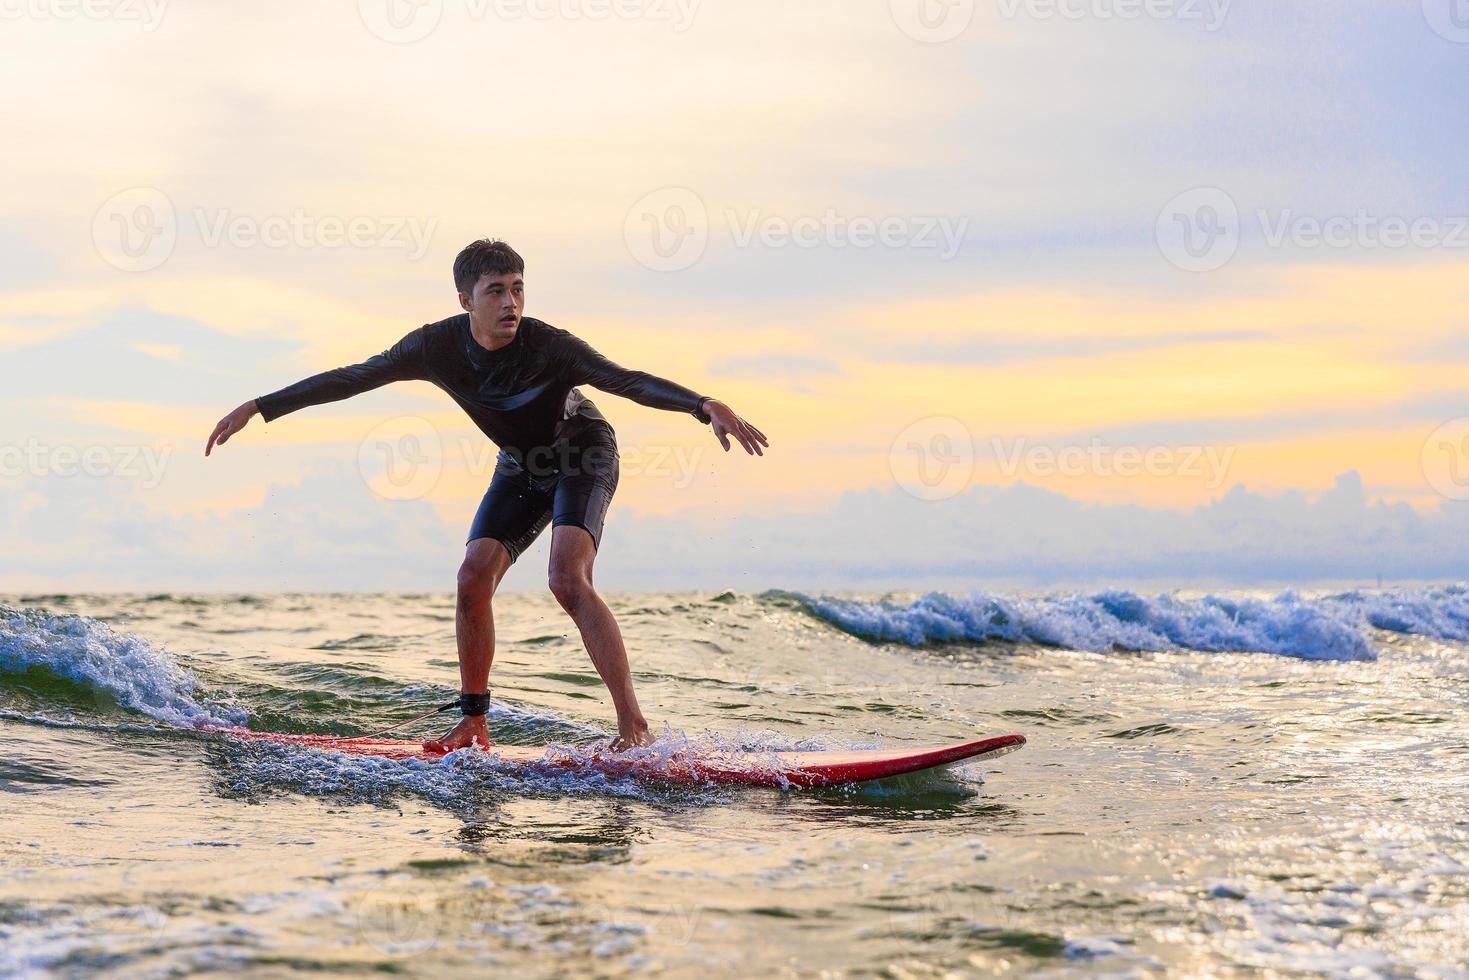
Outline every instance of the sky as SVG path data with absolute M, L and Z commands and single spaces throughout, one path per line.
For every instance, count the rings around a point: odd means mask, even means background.
M 1463 93 L 1469 86 L 1469 14 L 1458 0 L 749 0 L 337 0 L 333 3 L 16 0 L 0 4 L 0 120 L 7 135 L 0 195 L 0 590 L 449 590 L 495 451 L 440 391 L 416 381 L 251 426 L 206 460 L 202 447 L 216 420 L 245 400 L 383 350 L 412 329 L 459 312 L 450 266 L 469 240 L 501 236 L 527 258 L 527 314 L 576 333 L 614 360 L 721 398 L 771 437 L 767 457 L 727 453 L 692 419 L 588 391 L 617 428 L 623 471 L 598 560 L 597 583 L 607 589 L 808 589 L 1365 584 L 1469 578 L 1469 191 Z M 515 565 L 507 588 L 544 588 L 548 534 Z

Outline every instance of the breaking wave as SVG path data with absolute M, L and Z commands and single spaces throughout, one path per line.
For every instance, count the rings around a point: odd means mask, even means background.
M 1314 660 L 1375 660 L 1372 628 L 1450 640 L 1469 640 L 1469 588 L 1456 585 L 1408 591 L 1375 593 L 1356 591 L 1312 599 L 1289 591 L 1270 599 L 1208 595 L 1193 600 L 1165 594 L 1150 597 L 1122 590 L 1029 597 L 976 592 L 964 597 L 934 592 L 910 601 L 857 599 L 776 592 L 765 595 L 791 599 L 819 619 L 860 638 L 922 646 L 941 643 L 1001 641 L 1038 644 L 1097 652 L 1117 649 L 1149 651 L 1261 652 Z
M 114 631 L 110 626 L 89 617 L 67 614 L 56 614 L 29 608 L 19 610 L 0 604 L 0 672 L 18 674 L 40 669 L 110 697 L 123 707 L 173 725 L 193 728 L 214 727 L 242 723 L 246 715 L 242 709 L 205 704 L 199 697 L 200 681 L 169 656 L 137 635 Z

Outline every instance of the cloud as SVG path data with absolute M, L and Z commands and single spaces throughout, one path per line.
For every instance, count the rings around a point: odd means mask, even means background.
M 226 513 L 180 514 L 150 505 L 147 495 L 129 481 L 113 478 L 39 478 L 0 490 L 0 523 L 8 554 L 2 585 L 10 589 L 181 590 L 351 590 L 451 588 L 462 544 L 426 502 L 391 502 L 366 493 L 356 471 L 322 468 L 296 482 L 271 484 L 256 505 Z
M 1258 339 L 1258 332 L 1237 330 L 1214 332 L 1180 332 L 1131 337 L 1079 337 L 992 336 L 963 341 L 941 341 L 927 343 L 901 342 L 886 342 L 869 352 L 878 359 L 896 364 L 930 364 L 969 363 L 987 365 L 1011 365 L 1037 361 L 1092 357 L 1104 354 L 1154 350 L 1182 344 L 1244 342 Z
M 794 354 L 754 354 L 750 355 L 733 355 L 716 359 L 710 362 L 708 369 L 711 375 L 723 377 L 779 377 L 802 376 L 815 373 L 823 374 L 840 373 L 840 367 L 834 360 L 816 355 Z
M 189 442 L 151 496 L 31 482 L 10 503 L 48 517 L 52 539 L 16 524 L 18 567 L 59 575 L 121 553 L 147 575 L 218 574 L 218 560 L 174 538 L 183 534 L 249 555 L 237 505 L 279 474 L 307 472 L 293 514 L 362 510 L 359 532 L 400 511 L 373 512 L 352 469 L 356 444 L 385 413 L 426 415 L 446 434 L 477 439 L 438 392 L 405 385 L 251 431 L 204 467 L 197 448 L 218 415 L 249 396 L 379 351 L 419 324 L 456 312 L 448 267 L 463 242 L 490 232 L 513 240 L 532 266 L 531 313 L 585 336 L 615 360 L 719 394 L 771 434 L 775 451 L 757 466 L 708 452 L 697 488 L 672 493 L 630 477 L 620 495 L 638 547 L 608 553 L 625 583 L 678 581 L 676 575 L 858 577 L 858 567 L 947 575 L 905 539 L 967 526 L 952 504 L 911 512 L 903 499 L 836 498 L 842 487 L 890 487 L 889 446 L 914 419 L 947 415 L 977 435 L 1163 444 L 1244 441 L 1233 471 L 1255 488 L 1317 485 L 1354 466 L 1377 492 L 1418 481 L 1419 419 L 1461 415 L 1465 250 L 1267 248 L 1254 215 L 1469 215 L 1462 170 L 1469 130 L 1452 127 L 1469 74 L 1462 48 L 1435 35 L 1413 3 L 1232 3 L 1220 30 L 1169 20 L 1045 19 L 977 3 L 974 24 L 946 45 L 905 38 L 885 2 L 763 0 L 701 5 L 686 31 L 652 19 L 471 18 L 476 5 L 446 4 L 442 28 L 415 44 L 386 45 L 363 23 L 357 4 L 262 3 L 169 9 L 155 31 L 89 17 L 61 23 L 39 15 L 8 23 L 0 85 L 47 98 L 17 101 L 8 116 L 11 179 L 0 186 L 0 343 L 6 366 L 0 449 L 33 436 L 49 444 Z M 264 222 L 300 210 L 312 219 L 408 216 L 437 223 L 427 253 L 293 241 L 282 247 L 208 243 L 199 218 Z M 1181 190 L 1224 187 L 1246 220 L 1239 257 L 1213 275 L 1187 275 L 1164 261 L 1153 233 L 1160 206 Z M 788 225 L 833 213 L 839 224 L 932 216 L 968 223 L 957 255 L 921 247 L 738 243 L 730 214 Z M 102 202 L 136 186 L 165 191 L 181 220 L 176 248 L 158 269 L 132 274 L 107 266 L 92 230 Z M 640 266 L 626 240 L 629 208 L 658 187 L 689 187 L 709 213 L 709 248 L 691 268 L 666 274 Z M 712 445 L 686 420 L 601 399 L 628 447 Z M 291 530 L 325 551 L 297 554 L 285 574 L 320 583 L 391 580 L 401 569 L 341 563 L 310 523 Z M 447 522 L 435 561 L 400 563 L 405 578 L 454 562 L 460 523 L 443 516 L 476 500 L 479 478 L 449 467 L 434 506 Z M 983 514 L 1013 511 L 1018 528 L 1046 542 L 1053 530 L 1019 504 L 1042 490 L 989 488 L 963 500 Z M 629 504 L 670 514 L 693 498 L 771 515 L 734 525 L 635 515 Z M 1017 543 L 995 566 L 1062 577 L 1092 566 L 1030 556 Z M 1077 541 L 1104 541 L 1128 512 L 1116 507 L 1075 519 Z M 616 562 L 689 540 L 710 544 L 663 569 Z M 1180 511 L 1143 510 L 1151 527 L 1188 531 Z M 494 98 L 482 99 L 486 44 L 496 51 Z M 1170 504 L 1210 499 L 1175 479 Z M 105 542 L 96 556 L 64 539 L 70 532 Z M 264 74 L 252 60 L 264 45 L 280 56 Z M 1115 542 L 1136 569 L 1159 560 Z M 347 473 L 334 485 L 313 462 Z M 98 574 L 130 582 L 122 564 Z
M 1429 509 L 1373 501 L 1355 473 L 1345 473 L 1323 493 L 1257 493 L 1239 485 L 1203 507 L 1178 509 L 1088 504 L 1029 485 L 982 486 L 944 501 L 921 501 L 898 490 L 847 493 L 831 511 L 748 513 L 731 516 L 655 516 L 613 507 L 598 560 L 598 583 L 609 591 L 701 588 L 861 590 L 1167 583 L 1168 587 L 1267 585 L 1469 578 L 1469 504 L 1451 502 Z M 122 481 L 51 478 L 0 488 L 8 560 L 0 587 L 9 590 L 450 590 L 463 546 L 463 526 L 445 520 L 425 501 L 392 502 L 368 494 L 355 473 L 323 468 L 292 484 L 272 484 L 257 504 L 234 511 L 182 516 L 151 506 L 146 497 Z M 507 589 L 543 589 L 549 532 L 512 570 Z
M 706 366 L 710 377 L 755 380 L 771 383 L 782 383 L 801 391 L 809 391 L 804 382 L 815 376 L 842 374 L 842 369 L 836 361 L 823 356 L 797 353 L 784 354 L 765 353 L 745 355 L 731 355 L 714 359 Z
M 286 355 L 299 349 L 299 345 L 273 336 L 242 337 L 224 333 L 197 321 L 134 307 L 119 309 L 103 316 L 98 324 L 5 352 L 7 369 L 14 372 L 7 385 L 6 398 L 82 398 L 90 400 L 144 401 L 156 404 L 213 403 L 227 387 L 249 386 Z
M 197 207 L 260 219 L 299 207 L 314 215 L 407 214 L 440 221 L 430 256 L 410 265 L 383 251 L 311 249 L 203 249 L 186 233 L 174 262 L 198 276 L 241 267 L 279 282 L 336 282 L 382 304 L 411 290 L 443 289 L 453 251 L 487 227 L 520 243 L 542 271 L 627 304 L 741 303 L 757 281 L 763 297 L 796 302 L 843 296 L 879 297 L 894 287 L 952 292 L 983 282 L 1132 279 L 1167 289 L 1181 280 L 1158 256 L 1151 230 L 1159 207 L 1175 193 L 1206 183 L 1225 187 L 1241 205 L 1337 214 L 1358 209 L 1444 215 L 1469 210 L 1458 171 L 1469 137 L 1449 126 L 1469 72 L 1460 50 L 1429 31 L 1420 12 L 1402 4 L 1232 3 L 1222 29 L 1141 19 L 1002 17 L 991 3 L 953 43 L 932 46 L 904 37 L 884 3 L 753 1 L 736 5 L 701 4 L 686 31 L 656 20 L 469 17 L 474 5 L 446 4 L 441 28 L 415 45 L 384 45 L 364 26 L 355 7 L 260 2 L 246 19 L 222 4 L 167 12 L 155 31 L 97 22 L 14 21 L 0 84 L 48 95 L 11 112 L 17 174 L 0 192 L 13 233 L 0 237 L 0 263 L 13 284 L 68 286 L 102 270 L 87 233 L 96 207 L 124 187 L 158 185 L 185 214 Z M 947 263 L 914 248 L 732 248 L 727 227 L 716 231 L 707 260 L 675 277 L 641 271 L 622 246 L 623 221 L 632 202 L 660 186 L 691 186 L 714 215 L 752 209 L 790 221 L 832 208 L 850 219 L 935 215 L 973 219 L 961 258 Z M 478 89 L 485 43 L 496 44 L 496 109 L 515 135 L 512 149 L 481 125 L 461 95 Z M 289 68 L 262 75 L 250 58 L 267 44 Z
M 1428 512 L 1369 500 L 1356 473 L 1340 475 L 1332 489 L 1314 497 L 1296 491 L 1262 495 L 1239 485 L 1208 505 L 1187 510 L 1085 504 L 1026 484 L 980 488 L 941 502 L 920 501 L 897 490 L 847 494 L 832 512 L 819 514 L 749 515 L 693 527 L 674 519 L 629 519 L 607 534 L 598 574 L 652 589 L 674 580 L 701 586 L 879 589 L 960 588 L 983 585 L 1036 587 L 1162 582 L 1171 587 L 1329 582 L 1411 579 L 1458 579 L 1469 576 L 1469 558 L 1459 544 L 1469 533 L 1469 505 L 1453 502 Z

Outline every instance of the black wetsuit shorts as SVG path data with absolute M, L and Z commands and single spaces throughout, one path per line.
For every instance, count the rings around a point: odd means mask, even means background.
M 532 543 L 549 522 L 554 526 L 573 525 L 589 531 L 595 547 L 599 547 L 605 516 L 619 479 L 618 449 L 612 427 L 602 420 L 588 420 L 552 446 L 527 453 L 524 467 L 509 454 L 501 452 L 494 474 L 471 525 L 468 542 L 483 538 L 495 538 L 505 546 L 513 563 Z

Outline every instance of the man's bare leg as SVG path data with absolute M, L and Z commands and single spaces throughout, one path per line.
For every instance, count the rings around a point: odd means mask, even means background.
M 470 542 L 458 574 L 456 612 L 456 634 L 462 693 L 485 693 L 488 689 L 488 678 L 494 654 L 494 634 L 492 597 L 511 564 L 509 553 L 500 541 L 490 538 L 480 538 Z M 450 751 L 468 746 L 476 740 L 486 745 L 491 744 L 484 716 L 466 716 L 449 732 L 434 743 Z
M 634 691 L 626 650 L 615 617 L 592 586 L 592 572 L 596 550 L 591 534 L 579 526 L 561 525 L 553 528 L 549 578 L 550 589 L 577 626 L 584 644 L 599 674 L 609 689 L 617 712 L 619 736 L 613 746 L 618 749 L 648 744 L 652 741 Z

